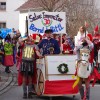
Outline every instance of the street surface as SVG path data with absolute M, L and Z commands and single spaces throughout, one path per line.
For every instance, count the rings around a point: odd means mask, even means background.
M 22 87 L 18 86 L 14 85 L 16 86 L 14 86 L 11 88 L 5 93 L 0 96 L 0 100 L 25 100 L 22 98 L 23 94 Z M 95 87 L 91 87 L 91 96 L 90 100 L 100 100 L 100 85 L 96 85 Z M 47 97 L 40 97 L 34 96 L 34 98 L 32 99 L 37 100 L 51 100 L 49 99 L 54 100 L 73 100 L 72 96 L 68 97 L 67 96 L 65 97 L 55 97 L 51 98 Z M 80 98 L 79 94 L 77 95 L 76 96 L 74 100 L 80 100 Z
M 25 100 L 23 98 L 23 94 L 22 87 L 17 85 L 17 81 L 15 80 L 17 75 L 16 67 L 13 67 L 12 71 L 13 69 L 13 77 L 15 77 L 12 83 L 8 86 L 6 86 L 10 88 L 6 89 L 6 91 L 4 93 L 0 94 L 0 100 Z M 31 100 L 73 100 L 73 96 L 67 96 L 69 95 L 62 97 L 45 97 L 41 96 L 43 97 L 33 96 L 33 99 Z M 100 84 L 96 84 L 95 87 L 91 87 L 91 93 L 90 100 L 100 100 Z M 74 100 L 80 100 L 80 95 L 79 94 L 75 96 Z

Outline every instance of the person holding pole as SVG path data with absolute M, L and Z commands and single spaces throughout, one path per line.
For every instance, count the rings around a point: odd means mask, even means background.
M 86 49 L 90 51 L 91 52 L 93 48 L 94 47 L 92 41 L 91 43 L 90 39 L 89 35 L 88 35 L 85 27 L 83 26 L 82 25 L 79 29 L 79 31 L 76 37 L 75 38 L 75 49 L 77 57 L 76 72 L 78 73 L 79 70 L 77 70 L 78 68 L 78 64 L 81 60 L 82 53 L 81 55 L 80 51 L 82 49 Z M 84 78 L 79 76 L 79 83 L 78 83 L 80 95 L 81 95 L 81 100 L 90 100 L 90 84 L 88 83 L 90 83 L 88 79 L 89 75 L 87 78 Z M 83 78 L 85 82 L 86 92 L 85 94 L 84 90 L 84 87 L 82 86 Z M 86 69 L 90 71 L 88 72 L 91 72 L 90 69 Z M 86 99 L 85 97 L 86 95 Z
M 19 81 L 19 80 L 23 81 L 18 85 L 22 85 L 23 89 L 23 97 L 24 99 L 28 98 L 30 99 L 34 97 L 32 97 L 33 93 L 32 94 L 33 90 L 33 85 L 35 69 L 36 57 L 36 53 L 40 59 L 41 57 L 42 59 L 42 56 L 39 52 L 37 47 L 34 43 L 34 41 L 32 37 L 30 36 L 26 37 L 25 39 L 21 39 L 23 40 L 19 42 L 21 42 L 19 48 L 18 55 L 17 53 L 17 58 L 19 58 L 20 62 L 19 73 L 18 73 L 20 78 L 21 75 L 22 77 L 22 79 L 20 79 L 18 77 L 18 83 Z M 23 42 L 24 41 L 26 42 Z

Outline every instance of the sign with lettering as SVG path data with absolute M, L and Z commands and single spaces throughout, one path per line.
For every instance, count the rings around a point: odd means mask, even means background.
M 43 34 L 46 29 L 52 29 L 53 31 L 53 33 L 58 33 L 56 34 L 61 33 L 66 33 L 66 22 L 65 18 L 66 20 L 65 13 L 66 12 L 29 12 L 28 15 L 28 26 L 29 34 L 35 33 L 39 33 Z

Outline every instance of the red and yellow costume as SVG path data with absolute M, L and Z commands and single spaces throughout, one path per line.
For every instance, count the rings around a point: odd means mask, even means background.
M 71 47 L 68 42 L 68 41 L 64 42 L 62 45 L 63 49 L 63 53 L 66 54 L 73 54 L 73 51 Z

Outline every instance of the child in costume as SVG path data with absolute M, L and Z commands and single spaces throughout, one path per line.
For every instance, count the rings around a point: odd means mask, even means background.
M 9 67 L 13 66 L 14 65 L 13 56 L 13 49 L 14 45 L 15 44 L 11 43 L 11 38 L 9 34 L 8 34 L 5 39 L 4 46 L 4 66 L 6 66 L 5 71 L 6 73 L 10 73 Z
M 64 43 L 67 39 L 69 46 L 70 44 L 71 49 L 74 50 L 74 44 L 73 40 L 68 34 L 64 34 L 62 38 L 62 43 Z
M 33 77 L 34 71 L 34 67 L 35 67 L 34 63 L 36 58 L 35 53 L 41 58 L 42 57 L 38 51 L 38 49 L 36 45 L 35 45 L 33 40 L 32 37 L 28 37 L 25 42 L 26 43 L 22 43 L 22 46 L 21 44 L 19 49 L 21 50 L 20 55 L 20 56 L 19 55 L 18 53 L 18 55 L 19 57 L 21 57 L 21 65 L 19 69 L 19 71 L 23 77 L 22 79 L 23 89 L 23 96 L 24 100 L 26 98 L 32 98 L 32 94 L 33 88 L 32 90 L 33 82 L 32 84 L 33 79 L 34 75 Z
M 63 54 L 73 54 L 73 51 L 71 47 L 68 42 L 68 40 L 64 40 L 66 41 L 62 44 L 63 48 L 63 52 L 62 50 Z

